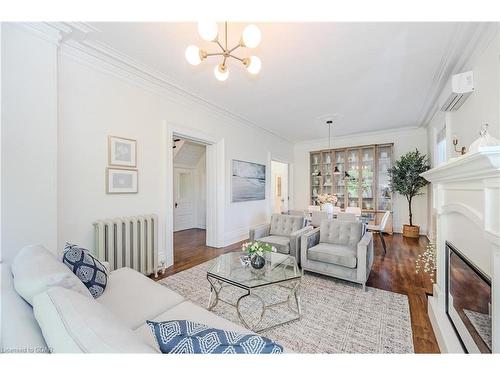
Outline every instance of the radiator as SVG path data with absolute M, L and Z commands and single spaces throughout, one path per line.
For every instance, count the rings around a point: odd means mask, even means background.
M 94 223 L 95 237 L 95 247 L 99 259 L 109 262 L 111 270 L 124 267 L 130 267 L 146 275 L 158 275 L 158 220 L 157 215 L 145 215 L 138 216 L 99 220 Z

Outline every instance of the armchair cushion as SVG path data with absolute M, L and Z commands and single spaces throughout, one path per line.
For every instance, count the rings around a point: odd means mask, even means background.
M 290 253 L 290 238 L 288 237 L 278 236 L 273 235 L 265 237 L 259 238 L 259 241 L 261 241 L 269 244 L 275 247 L 276 247 L 276 249 L 279 253 L 288 254 Z
M 320 243 L 334 244 L 339 245 L 345 245 L 355 250 L 362 236 L 362 223 L 358 221 L 353 222 L 349 221 L 333 220 L 325 220 L 321 222 L 320 231 Z
M 270 235 L 285 236 L 290 236 L 294 232 L 304 227 L 305 225 L 305 217 L 301 216 L 282 215 L 278 214 L 273 214 L 271 217 Z
M 350 268 L 356 268 L 357 264 L 356 251 L 351 247 L 347 245 L 335 244 L 323 243 L 319 243 L 318 245 L 311 247 L 308 251 L 307 255 L 308 259 L 316 261 L 338 265 Z

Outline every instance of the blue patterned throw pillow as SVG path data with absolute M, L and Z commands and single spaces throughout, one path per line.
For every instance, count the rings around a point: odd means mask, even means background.
M 107 281 L 107 272 L 105 266 L 90 253 L 87 249 L 81 248 L 75 245 L 67 243 L 64 249 L 63 258 L 63 263 L 67 265 L 72 271 L 83 283 L 88 289 L 91 294 L 94 298 L 100 297 L 103 293 L 106 287 Z
M 174 320 L 170 321 L 160 322 L 146 321 L 157 340 L 159 347 L 162 353 L 173 354 L 279 354 L 283 352 L 282 346 L 267 338 L 257 335 L 240 333 L 211 328 L 203 324 L 186 320 Z

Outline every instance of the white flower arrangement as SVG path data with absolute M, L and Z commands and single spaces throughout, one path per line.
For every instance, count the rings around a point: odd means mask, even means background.
M 322 205 L 328 203 L 330 203 L 334 205 L 336 204 L 338 200 L 337 196 L 331 194 L 325 193 L 321 194 L 320 193 L 317 197 L 317 201 Z
M 264 256 L 265 253 L 270 252 L 275 252 L 277 251 L 275 247 L 267 243 L 266 243 L 259 241 L 255 241 L 253 242 L 248 242 L 243 244 L 242 246 L 242 250 L 251 256 L 256 255 L 260 256 Z
M 418 274 L 421 269 L 428 274 L 431 281 L 433 283 L 435 282 L 436 268 L 436 248 L 434 243 L 430 242 L 427 246 L 425 251 L 421 254 L 419 254 L 416 260 L 416 273 Z

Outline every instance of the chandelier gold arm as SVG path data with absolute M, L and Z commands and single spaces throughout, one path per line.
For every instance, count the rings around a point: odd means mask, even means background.
M 223 60 L 221 66 L 224 69 L 226 66 L 226 62 L 228 58 L 232 58 L 239 61 L 246 67 L 248 67 L 250 63 L 250 58 L 248 57 L 241 58 L 231 53 L 242 47 L 246 47 L 242 39 L 233 47 L 229 49 L 228 46 L 228 22 L 225 22 L 224 27 L 224 47 L 221 43 L 219 39 L 219 34 L 213 42 L 217 44 L 220 48 L 222 52 L 207 53 L 207 51 L 200 49 L 200 52 L 199 52 L 201 60 L 205 60 L 207 57 L 214 56 L 223 56 Z

